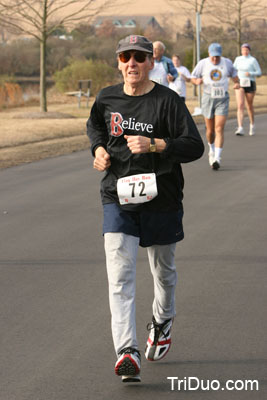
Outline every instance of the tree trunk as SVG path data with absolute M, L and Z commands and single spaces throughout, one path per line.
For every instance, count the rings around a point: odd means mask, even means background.
M 40 111 L 43 112 L 47 112 L 47 105 L 46 86 L 46 39 L 43 39 L 40 43 Z
M 237 39 L 237 55 L 240 56 L 241 54 L 241 49 L 242 31 L 242 2 L 243 1 L 239 0 L 238 9 L 238 21 L 237 26 L 238 24 Z

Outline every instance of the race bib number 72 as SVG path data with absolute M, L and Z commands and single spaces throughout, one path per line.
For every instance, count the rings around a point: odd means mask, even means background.
M 156 175 L 153 173 L 146 174 L 141 174 L 133 175 L 125 177 L 118 179 L 117 184 L 117 191 L 119 199 L 121 205 L 128 204 L 135 204 L 147 202 L 153 200 L 157 196 L 158 192 L 157 193 Z

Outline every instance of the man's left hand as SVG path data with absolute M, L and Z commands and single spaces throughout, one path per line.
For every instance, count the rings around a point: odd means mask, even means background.
M 124 135 L 124 137 L 127 141 L 127 144 L 131 152 L 134 154 L 146 153 L 149 152 L 150 145 L 151 141 L 151 139 L 147 137 L 138 135 Z
M 168 74 L 167 77 L 168 82 L 172 82 L 176 79 L 170 74 Z

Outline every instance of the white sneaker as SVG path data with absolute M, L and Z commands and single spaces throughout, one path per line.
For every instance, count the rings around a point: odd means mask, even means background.
M 240 136 L 244 135 L 244 131 L 243 127 L 238 127 L 236 131 L 235 132 L 236 135 L 240 135 Z
M 166 320 L 163 324 L 158 324 L 153 315 L 152 322 L 147 325 L 147 329 L 150 331 L 146 346 L 145 352 L 145 356 L 147 360 L 152 361 L 157 361 L 164 357 L 168 352 L 171 345 L 171 330 L 173 319 Z
M 214 153 L 211 149 L 209 152 L 209 156 L 208 154 L 209 158 L 209 165 L 212 166 L 214 161 Z
M 250 125 L 249 135 L 252 136 L 256 135 L 255 134 L 255 129 L 253 125 Z
M 125 382 L 139 382 L 141 381 L 140 376 L 140 368 L 141 358 L 140 353 L 137 349 L 129 347 L 122 349 L 119 354 L 119 357 L 115 365 L 115 373 L 120 376 L 122 377 L 122 381 Z

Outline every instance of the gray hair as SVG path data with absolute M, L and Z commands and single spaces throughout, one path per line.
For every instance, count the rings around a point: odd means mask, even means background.
M 161 46 L 160 47 L 164 50 L 162 51 L 165 51 L 166 47 L 163 42 L 159 41 L 155 41 L 153 44 L 153 45 L 157 44 Z

